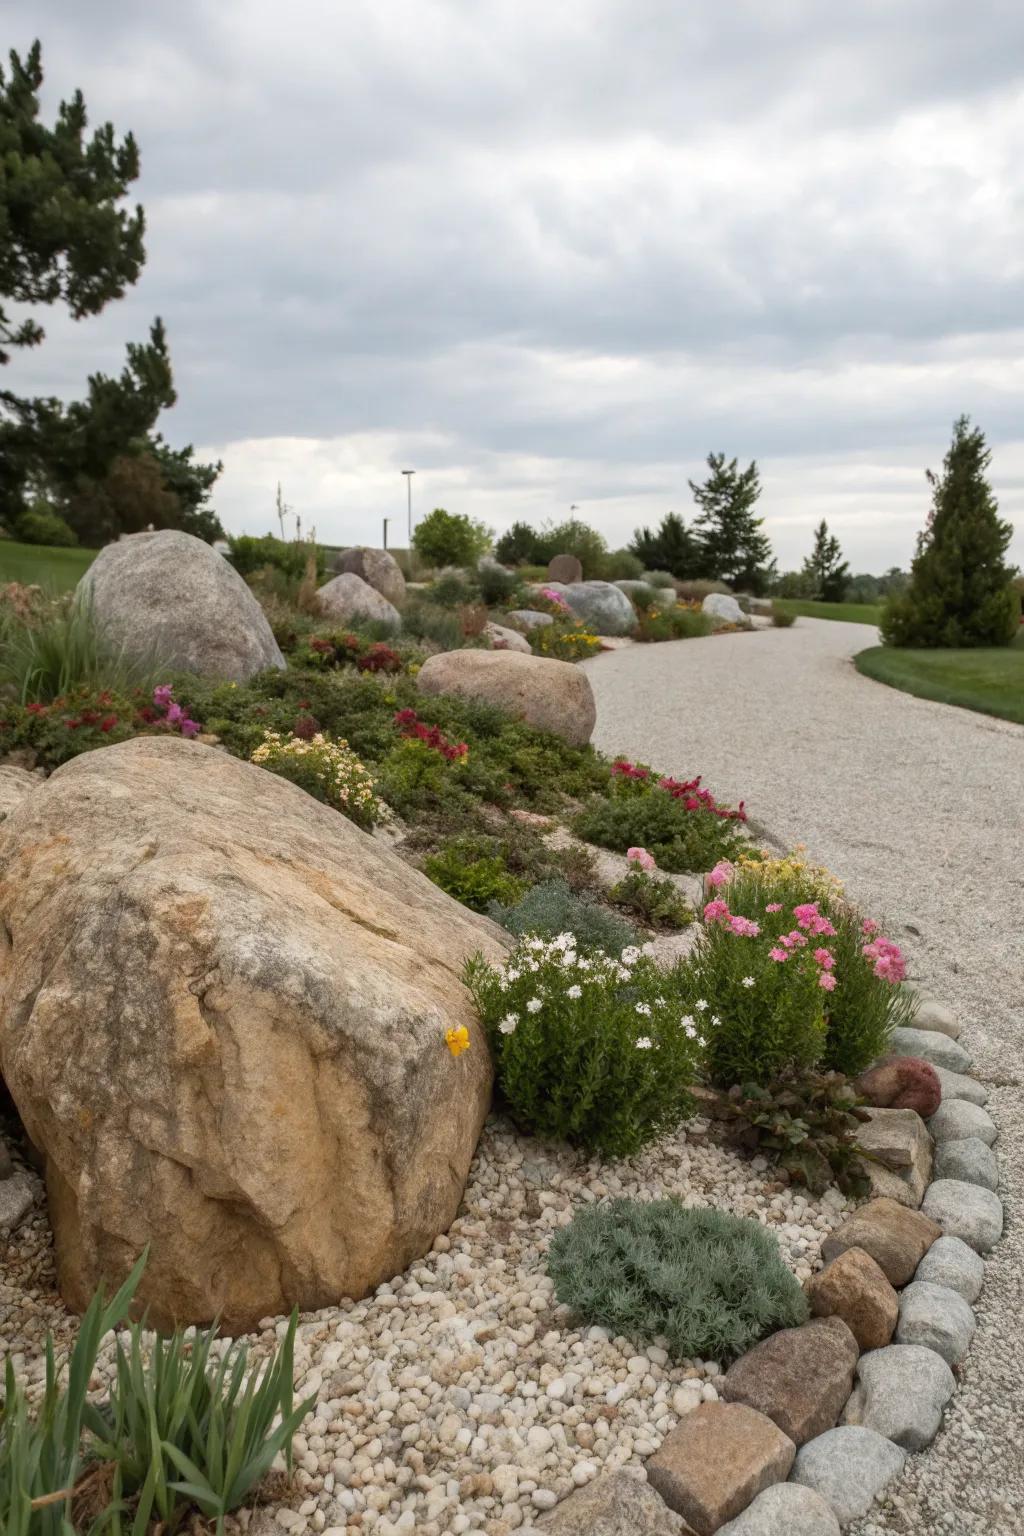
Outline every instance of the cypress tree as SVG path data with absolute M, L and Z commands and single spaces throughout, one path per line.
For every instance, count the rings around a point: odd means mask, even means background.
M 726 464 L 724 453 L 711 453 L 706 460 L 711 473 L 703 483 L 688 482 L 700 510 L 695 525 L 701 553 L 701 574 L 737 586 L 749 587 L 755 594 L 765 590 L 774 568 L 769 540 L 762 530 L 763 520 L 754 516 L 754 508 L 760 493 L 759 471 L 755 460 L 741 472 L 735 458 Z
M 920 534 L 907 590 L 890 598 L 880 625 L 885 644 L 907 647 L 992 647 L 1010 644 L 1017 630 L 1017 603 L 1010 584 L 1013 571 L 1003 560 L 1012 535 L 1012 525 L 998 517 L 998 507 L 985 475 L 991 457 L 983 432 L 962 415 L 954 424 L 953 437 L 940 476 L 926 471 L 934 495 L 926 527 Z

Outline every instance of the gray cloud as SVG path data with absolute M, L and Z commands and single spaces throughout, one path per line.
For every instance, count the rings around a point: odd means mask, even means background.
M 671 506 L 687 510 L 686 481 L 712 446 L 764 461 L 765 508 L 784 563 L 795 563 L 823 506 L 861 566 L 907 558 L 926 505 L 921 466 L 940 461 L 953 415 L 966 408 L 988 429 L 1004 508 L 1023 510 L 1018 326 L 1024 313 L 1019 146 L 1024 11 L 997 0 L 965 8 L 945 0 L 871 0 L 844 10 L 799 0 L 773 6 L 683 7 L 671 0 L 518 0 L 363 0 L 340 7 L 300 0 L 284 14 L 267 0 L 145 5 L 8 0 L 8 36 L 21 45 L 42 36 L 51 101 L 81 84 L 94 117 L 134 129 L 142 148 L 149 263 L 137 290 L 98 319 L 79 326 L 48 316 L 45 347 L 6 371 L 11 387 L 73 393 L 93 367 L 117 367 L 122 344 L 161 312 L 170 334 L 181 400 L 164 425 L 172 440 L 197 440 L 226 458 L 220 504 L 233 527 L 260 523 L 280 477 L 330 537 L 369 537 L 400 492 L 399 461 L 416 453 L 424 499 L 447 499 L 498 526 L 520 513 L 559 515 L 575 499 L 616 543 Z

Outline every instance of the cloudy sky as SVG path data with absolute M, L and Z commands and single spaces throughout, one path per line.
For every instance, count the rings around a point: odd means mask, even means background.
M 8 387 L 73 395 L 93 368 L 118 369 L 124 342 L 165 318 L 180 401 L 161 421 L 166 437 L 225 460 L 215 504 L 231 531 L 271 528 L 275 485 L 328 542 L 379 542 L 381 517 L 392 515 L 391 543 L 404 543 L 405 467 L 415 467 L 415 509 L 441 504 L 502 527 L 565 517 L 572 503 L 617 546 L 668 510 L 692 511 L 688 486 L 710 449 L 760 461 L 766 522 L 783 568 L 800 564 L 816 520 L 825 515 L 857 570 L 907 563 L 929 500 L 922 468 L 940 464 L 954 416 L 966 410 L 987 430 L 1000 506 L 1018 525 L 1013 556 L 1024 565 L 1024 170 L 1024 7 L 1012 0 L 860 0 L 838 7 L 811 0 L 372 0 L 185 0 L 6 0 L 4 37 L 18 48 L 43 39 L 47 105 L 81 85 L 93 117 L 137 134 L 149 261 L 136 289 L 98 318 L 76 324 L 46 315 L 47 342 L 5 370 Z

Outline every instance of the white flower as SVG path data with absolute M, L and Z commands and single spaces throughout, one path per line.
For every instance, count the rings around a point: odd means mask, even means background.
M 531 960 L 528 965 L 528 969 L 531 973 L 535 973 L 539 972 L 540 967 L 538 962 L 534 960 Z
M 695 1004 L 696 1009 L 701 1012 L 704 1012 L 709 1006 L 706 1000 L 700 999 Z
M 517 1026 L 518 1020 L 517 1016 L 513 1014 L 509 1014 L 500 1020 L 498 1027 L 501 1033 L 508 1035 L 514 1032 Z
M 650 1016 L 651 1012 L 651 1009 L 649 1004 L 641 1002 L 635 1005 L 635 1010 L 638 1015 L 646 1016 Z
M 640 1050 L 648 1050 L 652 1048 L 653 1043 L 650 1037 L 642 1036 L 637 1039 L 636 1044 L 636 1048 Z
M 592 964 L 591 960 L 585 957 L 579 957 L 576 961 L 576 965 L 579 970 L 587 971 L 591 969 Z
M 564 949 L 575 948 L 575 936 L 570 932 L 563 932 L 556 937 L 552 942 L 552 948 Z
M 567 951 L 562 956 L 561 963 L 563 967 L 570 968 L 575 966 L 577 956 L 574 951 Z
M 536 951 L 545 949 L 545 942 L 539 938 L 535 937 L 528 940 L 526 947 L 532 951 Z
M 719 1026 L 721 1023 L 720 1017 L 717 1015 L 712 1015 L 711 1022 L 712 1026 Z
M 742 985 L 747 988 L 751 988 L 755 986 L 755 978 L 752 976 L 747 976 L 742 979 Z
M 626 946 L 621 953 L 621 958 L 625 965 L 633 964 L 640 957 L 640 950 L 635 946 Z
M 655 1006 L 660 1007 L 666 1006 L 666 1001 L 664 997 L 657 997 L 655 1000 Z
M 617 981 L 626 982 L 630 980 L 631 976 L 630 970 L 626 967 L 619 967 L 616 972 Z
M 521 973 L 518 969 L 511 967 L 506 970 L 505 974 L 507 982 L 513 982 L 519 979 Z
M 534 1014 L 541 1010 L 542 1004 L 541 998 L 533 997 L 526 1003 L 526 1008 L 529 1013 Z
M 681 1020 L 681 1025 L 684 1031 L 689 1038 L 697 1038 L 698 1033 L 694 1019 L 691 1015 L 685 1015 Z
M 569 988 L 567 994 L 570 999 L 579 999 L 582 995 L 582 988 L 578 985 L 574 985 Z

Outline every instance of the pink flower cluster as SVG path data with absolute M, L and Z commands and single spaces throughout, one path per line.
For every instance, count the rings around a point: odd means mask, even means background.
M 162 720 L 156 722 L 177 730 L 185 737 L 193 737 L 199 734 L 201 728 L 200 724 L 190 719 L 181 705 L 174 701 L 172 684 L 155 686 L 153 693 L 153 704 L 162 716 Z
M 703 911 L 704 921 L 708 923 L 720 923 L 739 936 L 746 937 L 756 937 L 761 933 L 759 924 L 740 915 L 731 914 L 726 902 L 719 897 L 705 904 Z
M 542 589 L 542 596 L 554 605 L 565 611 L 569 612 L 569 605 L 564 595 L 547 586 Z
M 906 973 L 905 958 L 899 946 L 886 938 L 879 936 L 862 946 L 862 955 L 872 963 L 875 976 L 894 985 L 904 981 Z M 877 928 L 876 924 L 869 930 L 866 922 L 864 928 L 865 932 L 874 932 Z
M 656 868 L 656 862 L 653 856 L 645 849 L 641 847 L 632 847 L 627 849 L 626 856 L 627 862 L 645 871 L 650 871 Z

